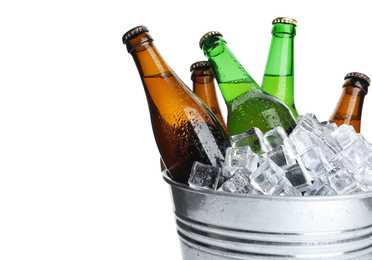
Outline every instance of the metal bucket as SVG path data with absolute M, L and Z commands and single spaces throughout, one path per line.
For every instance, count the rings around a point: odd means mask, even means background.
M 185 260 L 191 260 L 200 259 L 204 260 L 241 259 L 329 259 L 372 260 L 372 192 L 349 195 L 302 197 L 290 197 L 255 195 L 235 194 L 213 191 L 205 191 L 195 190 L 185 185 L 174 182 L 164 173 L 164 179 L 170 186 L 171 193 L 183 258 Z

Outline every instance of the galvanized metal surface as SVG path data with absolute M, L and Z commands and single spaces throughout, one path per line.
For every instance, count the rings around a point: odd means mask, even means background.
M 195 190 L 185 185 L 174 182 L 164 173 L 164 179 L 170 186 L 171 193 L 183 258 L 185 260 L 203 259 L 201 260 L 244 259 L 293 259 L 372 260 L 372 192 L 349 195 L 302 197 L 290 197 L 255 195 L 233 194 L 214 191 L 205 191 Z

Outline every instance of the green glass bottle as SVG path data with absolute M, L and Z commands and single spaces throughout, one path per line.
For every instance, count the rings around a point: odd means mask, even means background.
M 280 125 L 289 134 L 296 127 L 296 122 L 288 107 L 281 101 L 275 97 L 263 91 L 243 67 L 228 47 L 220 32 L 212 31 L 203 36 L 200 41 L 200 47 L 208 58 L 210 64 L 227 106 L 228 110 L 227 122 L 230 136 L 240 134 L 253 127 L 258 127 L 262 132 L 266 132 Z
M 294 103 L 294 39 L 296 32 L 297 21 L 295 19 L 284 17 L 278 17 L 273 20 L 272 37 L 264 75 L 262 85 L 262 89 L 266 92 L 282 100 L 289 108 L 296 119 L 299 116 Z

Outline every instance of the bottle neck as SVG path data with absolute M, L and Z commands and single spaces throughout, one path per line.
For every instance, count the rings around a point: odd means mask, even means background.
M 294 70 L 294 37 L 296 34 L 295 26 L 291 24 L 286 24 L 278 23 L 273 25 L 272 34 L 272 38 L 267 61 L 265 69 L 265 75 L 274 76 L 293 76 Z
M 152 37 L 146 32 L 133 39 L 128 40 L 126 44 L 128 52 L 131 54 L 135 62 L 141 77 L 142 78 L 166 78 L 174 75 L 174 73 L 170 67 L 165 61 L 153 43 Z
M 152 116 L 156 117 L 160 115 L 164 118 L 168 115 L 174 114 L 175 106 L 194 106 L 196 98 L 192 92 L 177 75 L 166 62 L 163 58 L 154 44 L 152 38 L 147 33 L 143 33 L 134 39 L 128 40 L 126 44 L 128 49 L 134 60 L 141 78 Z M 175 123 L 175 119 L 168 118 L 164 121 L 172 125 L 176 124 L 178 126 L 180 122 Z M 160 113 L 159 115 L 155 115 L 155 113 Z
M 214 81 L 214 77 L 212 73 L 211 69 L 203 70 L 204 69 L 197 70 L 199 69 L 195 69 L 192 73 L 191 78 L 193 82 L 193 91 L 207 106 L 211 108 L 216 106 L 217 104 L 217 97 L 215 89 Z
M 339 126 L 342 124 L 352 125 L 359 134 L 360 130 L 361 120 L 364 98 L 367 93 L 368 86 L 362 81 L 357 79 L 346 79 L 343 86 L 343 90 L 334 111 L 331 116 L 330 121 L 335 123 Z
M 214 76 L 220 87 L 223 96 L 228 106 L 231 101 L 236 98 L 245 93 L 254 89 L 261 89 L 258 85 L 243 67 L 238 60 L 231 51 L 227 45 L 225 40 L 220 36 L 211 36 L 204 41 L 202 47 L 203 52 L 207 56 L 212 68 Z M 224 86 L 228 85 L 228 87 Z
M 364 81 L 356 79 L 351 78 L 347 79 L 346 79 L 344 84 L 342 88 L 343 88 L 340 99 L 340 102 L 344 104 L 344 106 L 340 106 L 340 111 L 345 112 L 350 112 L 352 111 L 354 115 L 360 118 L 361 116 L 364 98 L 368 91 L 368 85 L 364 83 Z
M 272 38 L 262 83 L 262 89 L 266 92 L 280 99 L 289 107 L 295 118 L 299 116 L 294 104 L 294 36 L 296 35 L 295 26 L 290 24 L 277 23 L 273 25 L 272 34 Z
M 191 78 L 193 82 L 193 91 L 210 109 L 214 114 L 228 134 L 228 130 L 223 118 L 220 108 L 216 92 L 214 81 L 214 77 L 211 68 L 207 67 L 205 68 L 197 69 L 193 70 L 192 75 L 191 73 Z

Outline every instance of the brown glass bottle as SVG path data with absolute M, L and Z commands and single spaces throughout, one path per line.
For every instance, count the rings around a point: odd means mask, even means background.
M 138 26 L 124 34 L 123 41 L 134 60 L 141 78 L 147 98 L 150 114 L 154 136 L 162 159 L 172 178 L 177 181 L 182 183 L 187 184 L 192 165 L 196 161 L 220 167 L 223 162 L 226 149 L 230 144 L 226 133 L 216 117 L 206 106 L 179 78 L 163 58 L 155 46 L 147 28 L 143 26 Z
M 222 115 L 218 100 L 216 93 L 216 90 L 214 82 L 214 77 L 210 66 L 207 61 L 200 61 L 192 64 L 190 68 L 191 74 L 191 79 L 193 83 L 193 91 L 212 111 L 220 122 L 224 128 L 227 133 L 228 130 Z
M 343 124 L 352 125 L 357 133 L 360 133 L 361 124 L 361 120 L 363 105 L 364 97 L 368 92 L 368 88 L 370 84 L 370 79 L 365 75 L 361 73 L 354 72 L 348 73 L 345 77 L 345 81 L 343 85 L 343 89 L 341 95 L 337 104 L 329 120 L 331 123 L 335 123 L 339 126 Z

